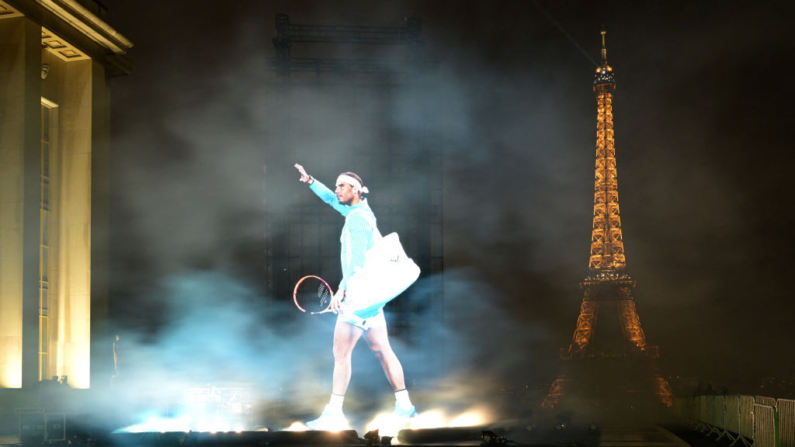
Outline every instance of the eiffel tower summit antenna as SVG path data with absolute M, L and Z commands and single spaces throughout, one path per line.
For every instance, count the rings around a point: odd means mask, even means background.
M 618 181 L 612 105 L 616 82 L 613 70 L 607 61 L 606 32 L 603 27 L 601 32 L 602 44 L 601 54 L 602 62 L 594 74 L 593 87 L 597 103 L 597 121 L 593 216 L 588 275 L 580 283 L 583 299 L 571 345 L 561 353 L 562 371 L 553 384 L 543 404 L 544 408 L 553 408 L 567 398 L 580 403 L 588 401 L 601 408 L 610 405 L 626 408 L 634 408 L 652 402 L 668 406 L 672 405 L 672 392 L 666 379 L 660 375 L 656 360 L 659 355 L 656 346 L 649 345 L 639 319 L 633 294 L 636 283 L 627 273 L 618 194 Z
M 616 153 L 613 123 L 612 99 L 616 86 L 616 80 L 612 69 L 607 62 L 607 52 L 605 43 L 606 29 L 601 31 L 602 41 L 602 64 L 597 68 L 593 83 L 593 90 L 596 95 L 597 103 L 596 165 L 595 180 L 594 213 L 589 266 L 590 271 L 610 275 L 622 270 L 626 267 L 618 199 L 618 191 L 616 161 Z

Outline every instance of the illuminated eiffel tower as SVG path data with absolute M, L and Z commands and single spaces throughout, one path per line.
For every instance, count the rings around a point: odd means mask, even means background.
M 584 294 L 579 316 L 571 345 L 561 353 L 562 370 L 543 402 L 543 408 L 552 408 L 568 398 L 580 404 L 584 402 L 606 407 L 617 400 L 628 406 L 654 402 L 669 406 L 673 403 L 670 385 L 660 374 L 656 363 L 658 347 L 648 345 L 640 322 L 632 292 L 636 283 L 625 271 L 626 266 L 619 208 L 612 103 L 616 82 L 612 68 L 608 65 L 605 38 L 606 32 L 602 31 L 602 62 L 596 71 L 593 86 L 597 101 L 597 128 L 593 224 L 588 275 L 580 284 Z

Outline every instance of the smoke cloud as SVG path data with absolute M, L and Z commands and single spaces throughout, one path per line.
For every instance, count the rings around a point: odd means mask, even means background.
M 379 157 L 385 144 L 397 145 L 418 131 L 444 152 L 445 279 L 444 322 L 435 321 L 419 307 L 412 337 L 393 337 L 392 343 L 419 392 L 411 396 L 427 409 L 442 402 L 459 409 L 489 400 L 497 407 L 522 407 L 540 399 L 558 370 L 557 351 L 569 343 L 581 298 L 577 283 L 586 273 L 591 220 L 595 107 L 590 86 L 592 65 L 532 4 L 465 2 L 452 16 L 445 2 L 392 2 L 378 5 L 349 2 L 234 2 L 222 16 L 201 11 L 210 3 L 163 4 L 158 14 L 146 14 L 134 1 L 108 0 L 112 24 L 135 42 L 136 69 L 129 78 L 113 79 L 113 313 L 123 349 L 123 374 L 131 381 L 132 401 L 174 404 L 188 386 L 231 381 L 255 384 L 261 402 L 288 401 L 289 414 L 298 418 L 318 412 L 330 390 L 332 318 L 302 318 L 286 297 L 267 296 L 263 285 L 264 191 L 282 199 L 268 205 L 284 214 L 310 208 L 328 216 L 328 226 L 342 223 L 298 182 L 291 162 L 299 162 L 328 185 L 340 171 L 354 170 L 371 186 L 371 204 L 377 216 L 402 185 L 389 185 L 377 175 L 390 162 Z M 660 345 L 664 366 L 679 392 L 690 392 L 693 380 L 729 385 L 733 391 L 752 393 L 763 376 L 795 374 L 786 340 L 790 338 L 787 275 L 791 268 L 790 213 L 784 211 L 792 181 L 784 169 L 793 158 L 784 150 L 782 100 L 793 87 L 777 67 L 794 53 L 771 11 L 745 4 L 742 13 L 732 7 L 689 6 L 693 16 L 680 17 L 684 2 L 663 6 L 608 2 L 598 6 L 544 5 L 586 50 L 598 56 L 598 26 L 607 21 L 609 57 L 619 79 L 614 105 L 623 227 L 630 273 L 639 281 L 636 300 L 649 343 Z M 274 13 L 289 12 L 297 23 L 401 25 L 402 16 L 421 15 L 428 58 L 439 62 L 435 74 L 418 87 L 352 85 L 334 82 L 297 88 L 284 97 L 267 78 Z M 352 412 L 388 408 L 391 397 L 379 366 L 362 345 L 356 353 L 350 408 Z M 356 53 L 400 61 L 401 51 L 326 46 L 304 56 L 345 57 Z M 423 337 L 444 340 L 444 355 L 423 351 Z M 418 96 L 430 107 L 431 124 L 416 120 Z M 731 36 L 751 27 L 740 45 Z M 178 33 L 169 22 L 177 15 L 183 24 Z M 427 364 L 440 365 L 440 378 Z

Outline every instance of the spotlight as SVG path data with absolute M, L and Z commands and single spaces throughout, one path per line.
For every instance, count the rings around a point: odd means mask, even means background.
M 525 426 L 525 430 L 528 432 L 532 432 L 535 428 L 535 425 L 531 423 Z
M 595 431 L 599 428 L 598 427 L 595 423 L 591 423 L 593 424 L 590 424 L 589 428 L 591 431 Z
M 41 79 L 43 80 L 47 78 L 50 69 L 50 65 L 45 63 L 41 65 Z
M 486 447 L 498 446 L 507 444 L 508 440 L 504 437 L 500 437 L 495 433 L 488 430 L 484 430 L 481 437 L 482 441 L 481 446 Z
M 369 447 L 386 446 L 390 446 L 393 438 L 392 436 L 379 436 L 379 429 L 375 429 L 364 434 L 365 445 Z
M 570 424 L 573 415 L 571 411 L 564 411 L 556 416 L 557 422 L 555 428 L 557 430 L 563 430 L 567 428 Z
M 379 429 L 375 429 L 369 432 L 364 435 L 365 445 L 369 447 L 374 447 L 380 445 Z

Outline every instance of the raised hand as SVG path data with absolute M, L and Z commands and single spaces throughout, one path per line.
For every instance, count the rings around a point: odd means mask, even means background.
M 312 177 L 308 175 L 302 165 L 296 163 L 294 166 L 299 172 L 302 176 L 298 180 L 305 183 L 309 183 Z

